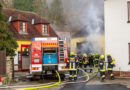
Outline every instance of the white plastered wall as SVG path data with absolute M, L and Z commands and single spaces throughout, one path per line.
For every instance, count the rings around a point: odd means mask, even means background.
M 105 25 L 105 52 L 106 54 L 109 53 L 115 58 L 116 62 L 116 67 L 114 68 L 116 71 L 120 71 L 118 70 L 121 69 L 121 71 L 130 71 L 130 65 L 128 65 L 129 61 L 129 55 L 128 51 L 129 53 L 128 43 L 130 43 L 130 23 L 127 23 L 128 19 L 128 14 L 127 1 L 129 0 L 105 0 L 104 3 Z

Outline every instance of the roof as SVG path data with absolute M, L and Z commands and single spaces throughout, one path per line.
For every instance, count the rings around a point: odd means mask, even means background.
M 3 13 L 7 15 L 9 19 L 10 15 L 12 17 L 11 21 L 19 21 L 17 20 L 22 21 L 27 21 L 28 23 L 27 28 L 27 32 L 29 33 L 25 34 L 20 34 L 13 25 L 11 22 L 8 27 L 9 27 L 9 29 L 13 34 L 14 37 L 16 37 L 16 39 L 21 40 L 29 40 L 33 38 L 34 37 L 46 37 L 48 36 L 43 36 L 35 27 L 32 23 L 31 25 L 32 21 L 33 18 L 34 20 L 34 24 L 49 24 L 49 22 L 41 17 L 39 16 L 35 13 L 24 11 L 17 10 L 13 9 L 3 9 Z M 49 35 L 51 37 L 58 37 L 58 36 L 52 28 L 50 26 Z

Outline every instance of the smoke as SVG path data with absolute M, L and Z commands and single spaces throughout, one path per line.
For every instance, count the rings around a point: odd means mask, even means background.
M 84 17 L 83 21 L 86 25 L 85 30 L 86 31 L 88 36 L 87 35 L 86 41 L 87 39 L 87 43 L 83 43 L 82 46 L 82 51 L 84 50 L 89 51 L 93 53 L 100 53 L 101 55 L 103 48 L 103 46 L 101 42 L 101 35 L 104 34 L 104 21 L 102 17 L 101 7 L 100 8 L 97 4 L 98 2 L 94 0 L 91 0 L 90 5 L 89 3 L 88 9 L 84 11 L 83 17 Z M 103 8 L 103 5 L 102 6 Z
M 81 51 L 83 53 L 87 52 L 98 53 L 102 53 L 103 47 L 104 47 L 102 43 L 101 36 L 104 35 L 104 0 L 62 0 L 63 9 L 64 13 L 64 17 L 66 21 L 66 25 L 65 23 L 64 28 L 61 28 L 55 27 L 56 29 L 62 32 L 67 32 L 67 31 L 71 33 L 72 38 L 75 37 L 84 37 L 85 39 L 85 41 L 80 44 L 82 45 L 79 45 L 83 48 L 79 48 L 81 49 L 77 51 Z M 47 3 L 51 3 L 54 0 L 46 0 L 49 2 Z M 79 35 L 75 35 L 76 32 Z M 60 36 L 62 36 L 61 33 Z
M 82 34 L 78 36 L 86 35 L 85 37 L 85 41 L 83 42 L 79 51 L 83 52 L 81 53 L 90 52 L 95 53 L 99 53 L 101 54 L 103 49 L 103 45 L 102 42 L 101 37 L 104 33 L 104 0 L 63 0 L 64 9 L 65 13 L 65 15 L 67 18 L 66 20 L 69 25 L 67 25 L 69 29 L 70 32 L 75 32 L 80 31 L 84 33 L 79 33 L 77 34 Z

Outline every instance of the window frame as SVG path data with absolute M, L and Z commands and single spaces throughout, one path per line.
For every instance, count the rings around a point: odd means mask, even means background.
M 49 24 L 42 24 L 42 35 L 48 35 L 49 34 L 48 25 Z M 44 29 L 44 30 L 43 31 L 43 29 Z
M 129 60 L 128 64 L 130 65 L 130 43 L 128 43 L 128 54 Z
M 20 21 L 19 24 L 19 32 L 25 34 L 23 33 L 27 33 L 27 30 L 26 25 L 27 27 L 26 22 Z
M 130 23 L 130 8 L 129 4 L 130 6 L 130 1 L 127 1 L 127 5 L 128 13 L 128 21 L 126 22 Z

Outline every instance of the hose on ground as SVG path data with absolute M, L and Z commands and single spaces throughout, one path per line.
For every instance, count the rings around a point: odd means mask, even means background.
M 46 88 L 50 87 L 55 86 L 61 83 L 61 79 L 59 74 L 56 70 L 56 73 L 59 79 L 59 82 L 49 85 L 45 86 L 35 87 L 29 88 L 17 89 L 15 90 L 32 90 L 37 89 Z

